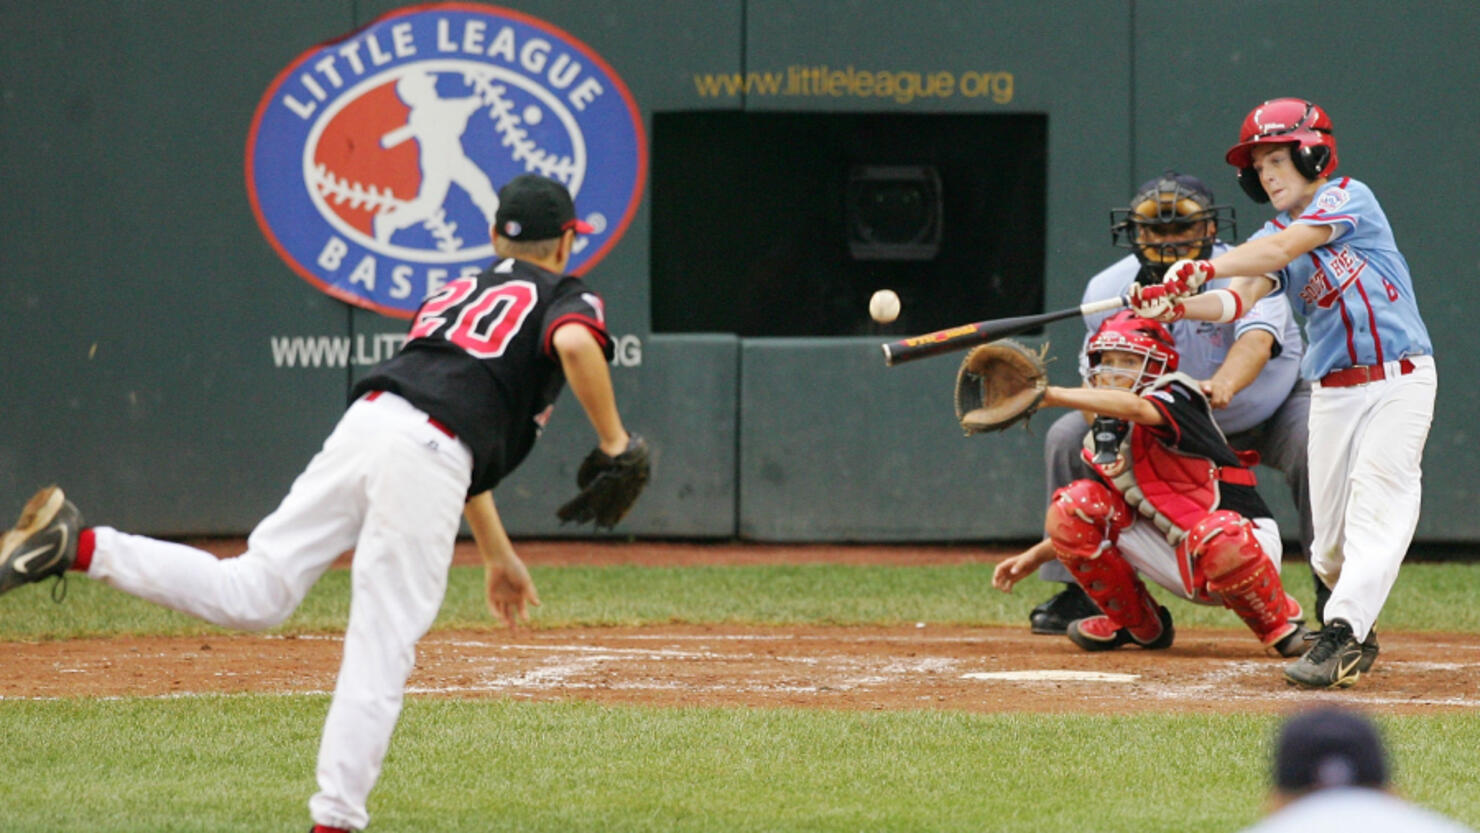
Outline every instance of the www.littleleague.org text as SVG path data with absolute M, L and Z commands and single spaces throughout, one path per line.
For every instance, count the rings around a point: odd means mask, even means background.
M 998 104 L 1008 103 L 1013 99 L 1013 73 L 968 71 L 959 74 L 946 70 L 929 72 L 860 70 L 850 65 L 838 70 L 823 64 L 815 66 L 792 65 L 785 72 L 699 73 L 693 76 L 698 93 L 705 98 L 751 95 L 764 96 L 882 98 L 905 104 L 918 99 L 942 99 L 958 96 L 966 98 L 987 98 Z

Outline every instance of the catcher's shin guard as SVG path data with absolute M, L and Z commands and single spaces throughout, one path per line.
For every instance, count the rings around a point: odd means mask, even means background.
M 1060 559 L 1069 568 L 1080 585 L 1114 625 L 1126 631 L 1141 645 L 1150 645 L 1157 642 L 1163 635 L 1165 627 L 1159 608 L 1132 567 L 1112 544 L 1102 549 L 1096 557 L 1086 558 L 1060 552 Z
M 1059 558 L 1070 570 L 1079 584 L 1116 627 L 1126 630 L 1139 644 L 1151 644 L 1162 636 L 1164 630 L 1158 607 L 1131 566 L 1113 545 L 1118 533 L 1132 521 L 1122 498 L 1101 484 L 1091 480 L 1079 480 L 1057 491 L 1048 509 L 1045 528 Z
M 1234 511 L 1220 510 L 1208 515 L 1194 526 L 1182 544 L 1190 549 L 1192 559 L 1206 579 L 1206 589 L 1243 620 L 1266 647 L 1276 647 L 1301 628 L 1302 611 L 1299 604 L 1285 592 L 1277 570 L 1255 537 L 1252 523 Z

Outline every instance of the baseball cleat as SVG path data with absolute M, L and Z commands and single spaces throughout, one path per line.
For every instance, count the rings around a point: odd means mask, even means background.
M 26 504 L 16 525 L 0 541 L 0 595 L 23 584 L 36 582 L 51 576 L 62 576 L 76 560 L 78 535 L 82 524 L 81 514 L 57 486 L 49 486 L 36 493 Z
M 1363 659 L 1363 644 L 1358 642 L 1349 623 L 1342 619 L 1334 619 L 1319 632 L 1308 637 L 1316 643 L 1295 662 L 1287 666 L 1283 673 L 1288 683 L 1314 688 L 1343 688 L 1353 685 L 1361 674 L 1360 665 Z
M 1158 607 L 1162 628 L 1161 635 L 1150 643 L 1141 643 L 1126 629 L 1118 627 L 1109 617 L 1102 614 L 1077 620 L 1067 625 L 1066 634 L 1073 643 L 1087 651 L 1102 651 L 1114 649 L 1123 645 L 1134 644 L 1148 650 L 1168 649 L 1173 643 L 1175 633 L 1170 613 L 1164 605 Z
M 1357 670 L 1362 673 L 1369 671 L 1378 655 L 1379 647 L 1375 628 L 1370 630 L 1367 638 L 1361 643 L 1362 653 L 1362 658 L 1357 666 Z
M 1069 623 L 1075 620 L 1100 615 L 1100 610 L 1078 584 L 1066 583 L 1065 589 L 1037 606 L 1030 612 L 1030 627 L 1032 633 L 1043 635 L 1065 635 Z
M 1305 644 L 1309 637 L 1310 632 L 1305 628 L 1302 622 L 1295 622 L 1295 630 L 1277 641 L 1270 647 L 1279 657 L 1292 658 L 1301 656 L 1306 650 Z

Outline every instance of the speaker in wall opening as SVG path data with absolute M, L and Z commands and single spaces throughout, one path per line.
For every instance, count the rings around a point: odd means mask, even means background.
M 857 260 L 931 260 L 939 253 L 942 235 L 942 185 L 937 169 L 927 165 L 859 165 L 850 170 L 846 193 L 845 213 L 850 255 Z

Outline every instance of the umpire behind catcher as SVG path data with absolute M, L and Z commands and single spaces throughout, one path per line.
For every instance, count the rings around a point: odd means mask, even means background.
M 1169 325 L 1181 356 L 1181 371 L 1198 380 L 1214 409 L 1215 421 L 1236 451 L 1257 450 L 1264 464 L 1284 474 L 1298 514 L 1300 545 L 1308 560 L 1313 537 L 1306 460 L 1309 385 L 1298 378 L 1304 347 L 1299 328 L 1285 300 L 1270 304 L 1271 294 L 1235 325 L 1180 320 Z M 1169 171 L 1140 185 L 1127 208 L 1111 210 L 1112 242 L 1133 252 L 1092 277 L 1082 297 L 1085 304 L 1125 295 L 1132 285 L 1159 284 L 1168 266 L 1189 252 L 1219 253 L 1230 248 L 1217 237 L 1224 231 L 1237 236 L 1233 207 L 1216 205 L 1212 191 L 1197 177 Z M 1087 427 L 1083 415 L 1071 411 L 1054 422 L 1045 436 L 1046 493 L 1050 502 L 1055 491 L 1076 480 L 1094 475 L 1079 457 Z M 1053 558 L 1038 571 L 1039 579 L 1066 584 L 1063 590 L 1036 607 L 1029 616 L 1033 633 L 1064 634 L 1070 621 L 1100 614 L 1059 561 Z M 1084 317 L 1089 337 L 1111 312 Z M 1328 591 L 1316 580 L 1318 616 Z M 1052 548 L 1046 538 L 1029 550 Z
M 512 626 L 539 597 L 495 510 L 491 491 L 530 451 L 564 382 L 568 381 L 598 437 L 599 447 L 582 467 L 581 494 L 562 509 L 562 515 L 610 526 L 622 516 L 647 478 L 646 445 L 622 427 L 607 367 L 612 349 L 600 299 L 578 278 L 564 275 L 578 233 L 587 233 L 564 186 L 543 177 L 523 174 L 501 189 L 492 242 L 499 259 L 479 275 L 458 278 L 422 302 L 401 352 L 372 370 L 352 391 L 352 403 L 278 508 L 251 532 L 244 555 L 222 561 L 201 550 L 103 527 L 84 528 L 78 511 L 54 485 L 36 493 L 0 546 L 0 593 L 74 568 L 117 589 L 226 627 L 258 631 L 283 622 L 340 554 L 353 547 L 352 597 L 342 663 L 317 754 L 318 791 L 308 803 L 316 833 L 345 833 L 368 825 L 367 798 L 376 781 L 398 718 L 417 643 L 432 624 L 443 599 L 461 514 L 465 514 L 485 564 L 489 610 Z

